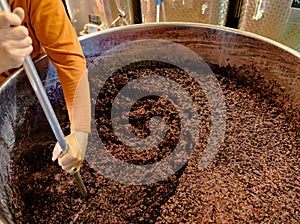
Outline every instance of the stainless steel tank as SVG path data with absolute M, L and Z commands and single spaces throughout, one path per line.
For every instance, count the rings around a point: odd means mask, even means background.
M 294 0 L 290 13 L 288 20 L 285 27 L 284 28 L 281 33 L 279 41 L 280 42 L 300 52 L 300 5 L 300 1 Z
M 151 40 L 172 42 L 191 50 L 209 66 L 214 64 L 221 66 L 231 65 L 237 68 L 244 65 L 252 65 L 268 78 L 278 81 L 290 95 L 294 109 L 300 109 L 300 54 L 293 50 L 273 41 L 251 33 L 217 26 L 186 23 L 166 23 L 164 24 L 144 24 L 116 28 L 84 36 L 79 38 L 87 61 L 87 66 L 90 72 L 90 79 L 99 80 L 103 64 L 106 60 L 112 64 L 126 62 L 127 58 L 139 61 L 141 53 L 152 49 L 154 45 L 147 45 Z M 6 81 L 0 88 L 0 100 L 1 104 L 0 115 L 0 223 L 12 223 L 17 214 L 15 214 L 13 193 L 14 187 L 11 183 L 11 176 L 16 175 L 14 162 L 27 162 L 42 168 L 46 160 L 50 160 L 52 147 L 55 142 L 38 102 L 22 68 Z M 36 61 L 35 63 L 48 95 L 56 113 L 60 115 L 59 120 L 64 131 L 68 129 L 68 122 L 62 95 L 60 91 L 53 91 L 60 85 L 54 67 L 49 63 L 48 58 L 44 56 Z M 91 82 L 92 107 L 94 111 L 95 99 L 98 95 L 99 87 L 97 82 Z M 35 155 L 40 155 L 38 144 L 50 145 L 48 154 L 39 158 Z M 146 39 L 144 48 L 131 48 L 130 43 L 138 42 Z M 38 175 L 43 175 L 43 171 L 35 171 L 30 178 L 34 178 Z M 29 197 L 35 193 L 36 189 L 31 189 L 26 196 Z M 33 138 L 33 133 L 40 133 L 39 137 Z M 123 57 L 124 51 L 127 56 Z M 28 145 L 33 146 L 28 149 Z
M 219 25 L 225 25 L 226 21 L 227 12 L 229 1 L 227 0 L 222 1 L 218 0 L 180 0 L 153 1 L 149 0 L 141 0 L 141 7 L 143 22 L 147 23 L 158 22 L 194 22 L 210 24 Z M 160 2 L 159 7 L 156 3 Z
M 300 47 L 299 37 L 300 29 L 300 19 L 299 0 L 284 0 L 286 1 L 278 0 L 245 0 L 242 7 L 239 24 L 239 29 L 261 35 L 277 41 L 282 43 L 298 51 L 299 51 Z
M 115 0 L 111 1 L 99 0 L 66 0 L 66 7 L 72 23 L 78 35 L 78 36 L 102 30 L 107 29 L 113 27 L 126 25 L 133 24 L 132 11 L 132 6 L 131 1 L 127 0 Z

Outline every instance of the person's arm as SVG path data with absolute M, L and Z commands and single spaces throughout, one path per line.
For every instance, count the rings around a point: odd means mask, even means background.
M 75 93 L 79 85 L 80 81 L 84 82 L 88 84 L 87 78 L 83 77 L 87 71 L 86 70 L 86 60 L 82 52 L 82 49 L 77 37 L 76 33 L 70 21 L 67 16 L 61 0 L 31 0 L 30 13 L 30 20 L 36 36 L 46 51 L 49 58 L 56 68 L 63 90 L 72 127 L 70 129 L 90 132 L 90 120 L 87 115 L 78 120 L 73 118 L 73 109 L 80 110 L 80 108 L 87 106 L 82 100 L 75 99 L 75 97 L 79 95 Z M 80 96 L 84 94 L 81 91 Z
M 20 67 L 24 63 L 25 57 L 31 53 L 33 49 L 32 45 L 32 41 L 30 37 L 27 29 L 23 26 L 21 26 L 22 21 L 24 18 L 24 11 L 20 8 L 16 8 L 13 13 L 1 12 L 0 15 L 0 59 L 1 57 L 0 64 L 0 74 L 10 69 Z
M 57 144 L 52 155 L 54 161 L 57 157 L 62 168 L 71 173 L 70 167 L 80 167 L 85 153 L 88 134 L 90 131 L 91 113 L 90 96 L 88 78 L 88 73 L 86 67 L 86 60 L 82 52 L 81 46 L 79 42 L 75 31 L 70 21 L 67 16 L 61 0 L 32 0 L 29 10 L 30 25 L 32 26 L 37 38 L 46 51 L 49 58 L 56 68 L 63 90 L 71 125 L 71 134 L 65 138 L 70 147 L 68 153 L 64 156 L 59 155 L 60 148 Z

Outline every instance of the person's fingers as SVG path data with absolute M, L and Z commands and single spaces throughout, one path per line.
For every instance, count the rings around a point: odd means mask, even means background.
M 26 56 L 30 54 L 32 52 L 33 48 L 31 42 L 32 42 L 30 38 L 26 38 L 22 40 L 13 40 L 7 41 L 4 43 L 0 44 L 2 52 L 5 52 L 5 56 L 12 59 L 15 57 L 22 56 Z
M 59 146 L 56 145 L 53 151 L 53 155 L 52 160 L 54 160 L 58 159 L 58 163 L 62 168 L 64 170 L 71 174 L 74 174 L 79 171 L 84 159 L 84 156 L 80 148 L 80 145 L 76 136 L 79 133 L 76 133 L 76 135 L 73 131 L 70 135 L 66 136 L 66 141 L 68 144 L 67 152 L 63 153 L 65 154 L 60 154 L 61 150 Z
M 28 35 L 28 37 L 18 40 L 11 40 L 6 42 L 7 48 L 8 49 L 20 49 L 22 50 L 23 48 L 27 48 L 31 46 L 32 46 L 32 40 Z
M 26 45 L 21 43 L 17 43 L 14 41 L 9 41 L 2 45 L 2 52 L 5 52 L 5 57 L 11 60 L 12 60 L 17 57 L 24 57 L 31 53 L 32 49 L 33 49 L 32 45 Z
M 80 161 L 82 160 L 78 160 L 75 158 L 70 157 L 65 155 L 66 156 L 61 157 L 58 161 L 58 163 L 62 168 L 62 169 L 67 171 L 70 172 L 70 170 L 74 167 L 78 169 L 80 168 L 82 162 Z
M 67 155 L 65 155 L 61 157 L 58 162 L 59 165 L 65 168 L 68 167 L 68 164 L 73 163 L 76 161 L 76 158 L 73 158 Z
M 15 36 L 15 39 L 22 39 L 29 36 L 29 32 L 27 28 L 23 26 L 19 26 L 17 27 L 13 27 L 11 31 L 11 35 Z
M 75 173 L 75 172 L 71 169 L 75 167 L 76 168 L 76 172 L 80 169 L 81 166 L 83 161 L 83 157 L 82 154 L 76 154 L 76 155 L 71 152 L 71 149 L 69 152 L 65 154 L 58 158 L 58 163 L 62 168 L 64 170 L 70 173 Z
M 7 41 L 7 42 L 2 44 L 1 49 L 2 47 L 2 52 L 4 53 L 7 60 L 12 67 L 17 67 L 21 66 L 24 62 L 26 56 L 30 54 L 33 50 L 33 49 L 32 45 L 28 44 L 29 40 L 26 40 L 22 41 Z
M 14 8 L 13 13 L 17 15 L 21 20 L 22 22 L 24 20 L 25 14 L 23 9 L 19 7 L 15 8 L 15 10 Z
M 62 150 L 58 143 L 56 143 L 55 147 L 52 154 L 52 161 L 56 161 L 54 160 L 58 159 L 62 152 Z
M 24 62 L 25 58 L 24 56 L 16 54 L 15 56 L 13 55 L 9 55 L 8 59 L 10 59 L 9 63 L 10 67 L 15 68 L 22 66 Z
M 3 40 L 20 40 L 28 37 L 29 35 L 28 29 L 26 27 L 22 26 L 17 26 L 19 27 L 13 27 L 3 28 L 1 31 L 1 35 L 0 39 Z
M 12 46 L 18 48 L 22 49 L 23 48 L 33 48 L 32 45 L 32 41 L 30 37 L 28 37 L 22 40 L 17 41 L 13 41 Z M 28 55 L 28 53 L 24 53 L 27 55 Z
M 13 13 L 2 12 L 1 14 L 0 12 L 0 28 L 5 28 L 13 26 L 17 26 L 21 25 L 22 21 L 19 16 Z

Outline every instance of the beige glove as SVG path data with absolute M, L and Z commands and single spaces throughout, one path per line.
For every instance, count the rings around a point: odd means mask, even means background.
M 1 57 L 0 64 L 0 74 L 10 69 L 20 67 L 24 63 L 25 57 L 31 53 L 33 49 L 32 44 L 32 40 L 29 36 L 28 29 L 21 25 L 22 21 L 24 18 L 24 11 L 20 8 L 16 8 L 12 13 L 8 13 L 4 12 L 0 13 L 0 59 Z
M 72 108 L 68 109 L 70 119 L 71 127 L 71 134 L 65 138 L 68 145 L 68 149 L 66 153 L 62 154 L 62 150 L 57 143 L 54 149 L 52 159 L 54 161 L 58 158 L 58 164 L 65 170 L 71 174 L 73 174 L 79 171 L 85 156 L 87 145 L 88 139 L 88 135 L 90 131 L 91 115 L 90 93 L 88 81 L 88 71 L 86 70 L 78 83 L 77 88 L 75 92 L 74 98 L 74 102 Z
M 88 139 L 88 134 L 90 133 L 78 131 L 74 131 L 69 135 L 65 137 L 68 147 L 67 152 L 63 154 L 60 146 L 57 142 L 53 151 L 52 159 L 54 162 L 57 158 L 58 159 L 58 163 L 62 168 L 64 170 L 71 174 L 74 174 L 79 171 L 82 165 L 86 151 Z

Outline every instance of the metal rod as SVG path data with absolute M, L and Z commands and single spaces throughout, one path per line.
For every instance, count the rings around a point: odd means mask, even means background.
M 56 138 L 59 144 L 62 149 L 63 153 L 66 153 L 67 149 L 68 146 L 66 142 L 65 137 L 61 128 L 58 121 L 50 102 L 46 94 L 46 92 L 43 86 L 36 69 L 32 60 L 30 56 L 29 55 L 25 57 L 25 60 L 23 65 L 27 76 L 35 93 L 38 98 L 41 105 L 49 123 Z M 84 197 L 87 197 L 87 191 L 85 186 L 82 180 L 81 176 L 79 172 L 78 172 L 73 175 L 78 185 L 80 191 Z M 2 9 L 6 12 L 11 12 L 9 5 L 8 5 L 6 0 L 0 0 L 1 2 Z
M 9 6 L 6 0 L 0 0 L 1 2 L 1 4 L 2 10 L 6 12 L 10 12 L 11 11 Z
M 45 90 L 39 77 L 36 69 L 34 65 L 30 56 L 26 56 L 24 64 L 24 68 L 31 85 L 35 92 L 37 96 L 45 114 L 54 134 L 64 154 L 65 152 L 66 154 L 68 146 L 64 135 L 50 102 L 46 94 Z M 82 195 L 86 198 L 87 196 L 87 191 L 80 174 L 78 170 L 73 176 L 75 179 Z
M 26 56 L 24 64 L 24 68 L 31 85 L 35 92 L 36 96 L 37 96 L 45 114 L 54 134 L 64 154 L 65 153 L 67 152 L 67 144 L 63 132 L 55 115 L 54 111 L 48 98 L 45 91 L 41 81 L 39 77 L 35 67 L 30 57 L 31 56 Z
M 165 4 L 165 0 L 161 0 L 162 11 L 163 17 L 163 22 L 166 22 L 166 17 Z
M 160 10 L 161 0 L 157 0 L 156 11 L 156 21 L 157 23 L 160 22 Z
M 81 193 L 84 198 L 87 198 L 88 196 L 87 190 L 84 184 L 80 174 L 79 173 L 78 171 L 77 173 L 76 173 L 73 175 L 75 180 L 76 180 L 76 182 Z

